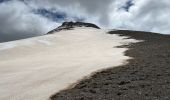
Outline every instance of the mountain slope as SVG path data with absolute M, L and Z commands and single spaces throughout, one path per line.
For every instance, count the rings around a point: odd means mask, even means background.
M 125 64 L 126 60 L 131 58 L 124 56 L 124 52 L 128 48 L 115 48 L 118 46 L 132 42 L 137 42 L 136 40 L 130 39 L 123 39 L 127 37 L 122 37 L 115 35 L 107 34 L 105 30 L 88 27 L 74 27 L 74 29 L 65 31 L 61 31 L 53 34 L 21 40 L 4 43 L 0 43 L 0 80 L 1 78 L 0 85 L 0 100 L 11 100 L 9 99 L 17 100 L 47 100 L 53 94 L 68 87 L 79 80 L 84 78 L 99 70 L 112 67 L 115 67 L 119 65 Z
M 133 59 L 128 60 L 129 63 L 125 65 L 114 68 L 111 68 L 97 73 L 92 76 L 91 78 L 83 80 L 73 88 L 61 91 L 50 98 L 53 100 L 169 100 L 170 98 L 170 44 L 169 46 L 170 40 L 170 35 L 164 35 L 155 33 L 135 31 L 125 30 L 119 30 L 115 31 L 108 32 L 111 34 L 117 34 L 121 36 L 126 36 L 139 40 L 145 40 L 142 42 L 134 43 L 130 45 L 128 45 L 120 46 L 120 48 L 128 47 L 130 49 L 125 52 L 125 56 L 129 56 L 135 58 Z

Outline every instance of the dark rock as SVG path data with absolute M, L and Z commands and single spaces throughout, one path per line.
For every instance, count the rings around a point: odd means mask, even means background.
M 123 94 L 120 92 L 117 93 L 118 97 L 119 96 Z
M 90 93 L 96 93 L 96 91 L 92 89 L 91 88 Z
M 124 81 L 120 81 L 122 82 L 118 83 L 118 85 L 124 85 L 129 83 L 131 82 L 126 81 L 128 82 Z

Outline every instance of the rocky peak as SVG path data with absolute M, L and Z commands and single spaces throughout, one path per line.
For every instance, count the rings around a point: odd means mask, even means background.
M 47 34 L 51 34 L 55 32 L 57 32 L 63 30 L 70 30 L 76 27 L 90 27 L 98 29 L 101 29 L 96 25 L 91 23 L 79 22 L 64 22 L 62 25 L 55 29 L 47 33 Z

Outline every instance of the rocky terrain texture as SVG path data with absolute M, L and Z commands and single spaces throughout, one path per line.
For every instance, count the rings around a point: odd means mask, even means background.
M 74 28 L 75 27 L 90 27 L 98 29 L 100 29 L 97 25 L 89 23 L 81 22 L 64 22 L 62 25 L 55 29 L 47 33 L 48 34 L 54 34 L 52 33 L 57 32 L 63 30 L 70 30 Z
M 125 52 L 126 56 L 129 56 L 134 58 L 135 59 L 130 59 L 128 64 L 109 69 L 99 72 L 98 72 L 91 77 L 87 79 L 83 80 L 79 83 L 73 88 L 65 90 L 62 91 L 56 94 L 51 97 L 52 100 L 170 100 L 170 36 L 168 35 L 163 35 L 154 33 L 134 31 L 124 30 L 118 30 L 116 31 L 112 31 L 108 33 L 111 34 L 117 34 L 123 36 L 128 36 L 135 39 L 142 40 L 146 40 L 143 42 L 141 42 L 128 45 L 119 46 L 119 48 L 123 47 L 127 47 L 130 49 Z

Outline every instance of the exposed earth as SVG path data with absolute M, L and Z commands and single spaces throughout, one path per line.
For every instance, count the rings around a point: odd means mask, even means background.
M 125 55 L 128 56 L 133 57 L 133 59 L 130 59 L 128 64 L 114 68 L 109 69 L 99 72 L 98 72 L 89 78 L 83 80 L 72 88 L 64 90 L 56 94 L 51 97 L 52 100 L 170 100 L 170 35 L 163 35 L 155 33 L 144 32 L 134 31 L 122 30 L 119 30 L 115 31 L 108 32 L 111 34 L 118 34 L 122 36 L 128 36 L 135 39 L 140 40 L 145 40 L 142 42 L 134 43 L 130 45 L 127 45 L 121 46 L 118 48 L 125 47 L 131 48 L 125 52 Z

